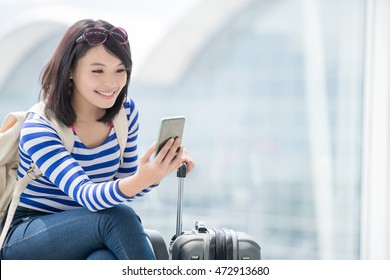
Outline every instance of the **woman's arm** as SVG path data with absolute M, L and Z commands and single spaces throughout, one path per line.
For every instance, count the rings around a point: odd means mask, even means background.
M 23 164 L 29 164 L 30 159 L 34 162 L 48 180 L 79 204 L 87 208 L 92 211 L 108 208 L 127 200 L 129 199 L 119 190 L 118 186 L 119 180 L 100 183 L 96 183 L 92 182 L 83 169 L 68 151 L 66 150 L 57 133 L 44 119 L 37 115 L 31 114 L 29 119 L 25 123 L 21 131 L 20 146 Z

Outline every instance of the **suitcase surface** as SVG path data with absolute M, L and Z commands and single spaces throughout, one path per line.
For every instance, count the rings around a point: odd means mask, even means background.
M 203 224 L 197 224 L 194 230 L 185 232 L 180 235 L 173 242 L 170 249 L 171 253 L 171 258 L 175 260 L 257 260 L 261 259 L 260 247 L 256 241 L 250 236 L 245 233 L 223 228 L 218 230 L 213 228 L 209 229 Z
M 258 243 L 250 236 L 245 233 L 223 228 L 221 229 L 209 228 L 202 222 L 197 222 L 194 229 L 190 231 L 182 232 L 183 187 L 186 171 L 186 167 L 184 163 L 179 169 L 177 173 L 179 180 L 177 216 L 176 227 L 176 234 L 172 239 L 170 249 L 171 259 L 176 260 L 261 260 L 261 249 Z

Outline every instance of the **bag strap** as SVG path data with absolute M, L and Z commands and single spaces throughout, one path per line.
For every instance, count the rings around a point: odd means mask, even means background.
M 126 146 L 128 135 L 128 130 L 129 128 L 126 111 L 124 107 L 122 106 L 117 116 L 114 118 L 113 123 L 117 137 L 119 144 L 120 148 L 121 162 L 122 164 L 124 152 Z
M 0 247 L 1 249 L 9 228 L 16 209 L 19 202 L 20 195 L 23 191 L 27 185 L 32 179 L 28 175 L 18 182 L 14 176 L 9 176 L 8 180 L 16 180 L 11 182 L 15 185 L 9 185 L 5 186 L 7 194 L 3 197 L 2 196 L 2 201 L 5 205 L 9 204 L 5 221 L 0 237 Z M 19 132 L 25 120 L 28 115 L 28 112 L 15 112 L 7 115 L 3 123 L 1 132 L 8 135 L 12 136 L 9 143 L 14 145 L 18 138 Z M 17 154 L 10 154 L 9 157 L 5 158 L 3 164 L 5 164 L 11 160 L 14 160 L 11 158 L 19 155 Z M 8 177 L 8 173 L 3 175 Z M 11 196 L 9 200 L 8 199 L 9 194 Z
M 30 182 L 37 179 L 42 176 L 42 173 L 35 164 L 33 164 L 22 179 L 17 181 L 13 191 L 11 201 L 8 209 L 6 218 L 5 223 L 0 236 L 0 248 L 2 248 L 4 242 L 16 210 L 20 201 L 20 196 Z M 43 102 L 39 102 L 30 108 L 24 115 L 24 119 L 26 119 L 30 113 L 36 113 L 47 120 L 57 132 L 66 149 L 70 152 L 73 150 L 74 144 L 74 138 L 72 129 L 61 124 L 53 117 L 49 118 L 48 117 L 45 112 L 45 107 Z
M 30 182 L 35 179 L 32 174 L 30 177 L 30 173 L 28 173 L 20 180 L 14 183 L 16 184 L 16 185 L 13 191 L 10 204 L 8 209 L 6 218 L 4 226 L 1 233 L 0 240 L 0 248 L 2 248 L 7 234 L 15 213 L 16 209 L 18 206 L 20 200 L 20 196 Z

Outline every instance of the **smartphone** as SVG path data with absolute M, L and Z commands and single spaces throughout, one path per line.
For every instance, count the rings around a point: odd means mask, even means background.
M 162 118 L 161 120 L 161 124 L 158 138 L 157 143 L 157 147 L 155 152 L 155 156 L 158 156 L 157 155 L 162 148 L 170 138 L 175 138 L 179 137 L 181 142 L 183 135 L 185 121 L 185 117 L 183 116 L 173 116 L 175 117 L 170 117 Z

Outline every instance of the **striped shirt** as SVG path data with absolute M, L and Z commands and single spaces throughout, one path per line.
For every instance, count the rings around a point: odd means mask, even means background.
M 120 192 L 118 185 L 120 179 L 132 175 L 136 172 L 138 163 L 137 145 L 138 129 L 139 124 L 137 108 L 132 100 L 127 100 L 124 105 L 129 125 L 127 142 L 122 161 L 120 159 L 120 149 L 118 140 L 113 125 L 105 142 L 96 148 L 87 148 L 74 131 L 74 146 L 71 154 L 67 151 L 55 129 L 44 119 L 40 116 L 32 113 L 25 122 L 21 131 L 19 148 L 20 160 L 18 171 L 19 179 L 24 177 L 33 161 L 43 174 L 42 177 L 31 182 L 21 195 L 19 205 L 25 207 L 45 212 L 52 213 L 81 207 L 85 207 L 94 212 L 103 209 L 109 208 L 126 201 L 131 201 L 135 198 L 141 196 L 150 191 L 153 187 L 147 188 L 130 199 Z

